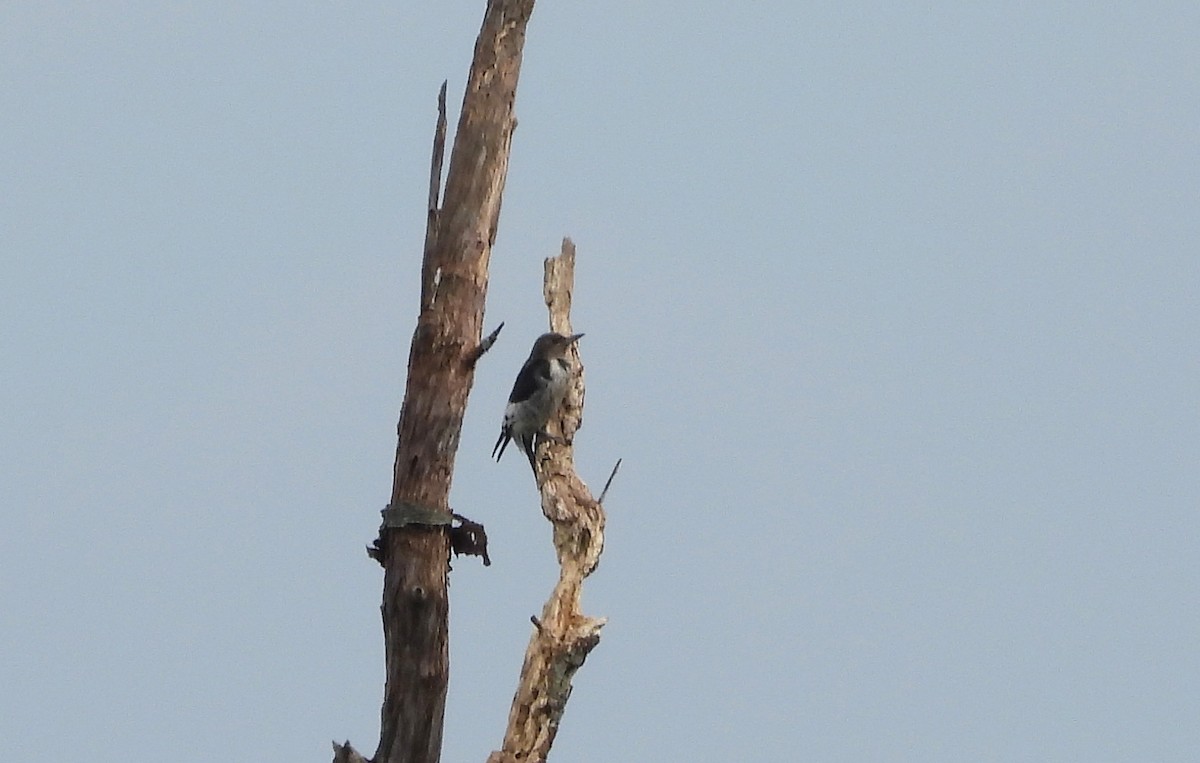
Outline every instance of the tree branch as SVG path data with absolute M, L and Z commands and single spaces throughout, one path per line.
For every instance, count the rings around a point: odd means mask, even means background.
M 547 759 L 572 688 L 571 679 L 598 642 L 605 619 L 583 616 L 581 609 L 582 581 L 596 569 L 603 548 L 605 514 L 575 471 L 572 445 L 550 444 L 537 464 L 536 475 L 543 513 L 552 522 L 554 544 L 560 567 L 560 577 L 539 618 L 533 617 L 534 630 L 527 648 L 502 747 L 490 755 L 487 763 L 536 763 Z M 543 291 L 550 316 L 550 330 L 566 335 L 573 333 L 569 321 L 576 249 L 570 239 L 564 239 L 560 256 L 545 260 Z M 556 423 L 569 444 L 581 424 L 584 393 L 584 380 L 577 347 L 571 351 L 578 370 Z
M 598 503 L 603 504 L 605 498 L 620 467 L 622 460 L 619 458 L 615 464 L 605 484 L 597 501 Z

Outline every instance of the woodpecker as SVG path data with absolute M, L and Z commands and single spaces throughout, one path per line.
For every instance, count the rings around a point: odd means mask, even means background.
M 500 435 L 491 454 L 499 461 L 510 440 L 515 440 L 526 454 L 531 465 L 536 471 L 534 455 L 538 439 L 553 439 L 545 430 L 547 423 L 562 404 L 570 378 L 570 370 L 566 357 L 569 348 L 584 335 L 578 334 L 567 336 L 556 333 L 546 333 L 536 339 L 529 356 L 518 373 L 506 407 Z

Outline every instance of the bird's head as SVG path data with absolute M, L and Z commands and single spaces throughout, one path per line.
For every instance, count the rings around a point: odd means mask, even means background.
M 568 336 L 552 332 L 540 335 L 535 342 L 530 357 L 556 358 L 565 356 L 570 346 L 585 335 L 581 333 Z

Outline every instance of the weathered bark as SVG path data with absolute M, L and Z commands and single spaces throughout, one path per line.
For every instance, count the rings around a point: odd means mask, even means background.
M 598 642 L 605 619 L 586 617 L 581 610 L 582 581 L 596 569 L 603 548 L 605 515 L 602 507 L 575 472 L 571 445 L 550 444 L 539 451 L 536 473 L 543 514 L 553 523 L 553 540 L 560 567 L 559 579 L 539 618 L 533 618 L 534 630 L 525 655 L 519 683 L 510 712 L 502 749 L 489 755 L 488 763 L 535 763 L 547 759 L 572 688 L 571 679 Z M 545 260 L 544 295 L 550 316 L 550 330 L 566 335 L 574 333 L 569 319 L 573 284 L 575 249 L 570 239 L 564 239 L 560 256 Z M 557 420 L 557 431 L 570 443 L 581 424 L 585 384 L 577 346 L 572 352 L 578 371 Z
M 422 269 L 420 314 L 410 347 L 407 384 L 399 422 L 392 496 L 372 554 L 385 568 L 381 611 L 385 638 L 386 683 L 381 714 L 381 733 L 373 763 L 434 763 L 439 760 L 448 676 L 447 583 L 452 515 L 448 498 L 466 402 L 473 382 L 475 362 L 487 345 L 480 342 L 491 248 L 495 238 L 515 119 L 513 109 L 526 28 L 534 0 L 490 0 L 476 45 L 450 161 L 442 206 L 437 205 L 445 130 L 444 85 L 439 100 L 439 119 L 432 163 L 427 230 Z M 334 746 L 336 760 L 362 759 L 348 744 Z

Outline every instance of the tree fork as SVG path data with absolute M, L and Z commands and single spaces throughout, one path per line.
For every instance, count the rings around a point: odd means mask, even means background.
M 513 111 L 527 23 L 534 5 L 533 0 L 489 0 L 476 45 L 453 146 L 442 205 L 437 204 L 445 136 L 445 84 L 439 96 L 439 115 L 432 160 L 426 236 L 422 265 L 420 310 L 410 347 L 407 382 L 400 417 L 391 501 L 371 555 L 385 567 L 381 610 L 384 630 L 386 676 L 379 743 L 372 763 L 436 763 L 440 758 L 448 675 L 448 606 L 447 587 L 452 515 L 448 497 L 466 403 L 473 381 L 475 362 L 488 345 L 481 341 L 490 254 L 495 239 L 515 120 Z M 363 757 L 347 744 L 334 746 L 334 760 L 356 763 Z

